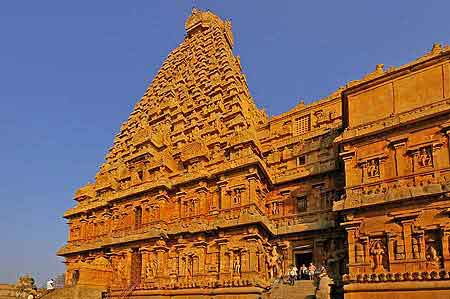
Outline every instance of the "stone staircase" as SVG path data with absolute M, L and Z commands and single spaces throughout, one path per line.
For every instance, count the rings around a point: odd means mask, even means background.
M 313 281 L 307 280 L 299 280 L 301 281 L 296 281 L 294 285 L 284 284 L 278 284 L 273 287 L 268 293 L 266 293 L 265 299 L 315 299 L 315 292 L 316 288 L 314 285 Z

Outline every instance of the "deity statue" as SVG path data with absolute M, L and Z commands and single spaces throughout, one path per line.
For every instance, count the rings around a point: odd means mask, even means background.
M 233 266 L 233 273 L 237 275 L 239 275 L 241 271 L 241 266 L 240 259 L 239 255 L 235 255 L 234 257 Z
M 385 254 L 385 250 L 383 244 L 382 246 L 382 242 L 378 240 L 373 243 L 370 252 L 372 256 L 372 266 L 373 270 L 377 272 L 384 271 L 383 260 Z
M 274 279 L 276 274 L 278 277 L 282 276 L 281 266 L 282 258 L 278 253 L 277 251 L 277 247 L 273 245 L 272 249 L 271 254 L 267 254 L 267 262 L 269 270 L 268 275 L 269 273 L 269 279 Z
M 432 166 L 432 157 L 430 151 L 426 148 L 421 148 L 419 153 L 418 156 L 418 162 L 420 166 L 425 167 Z
M 435 265 L 439 265 L 440 259 L 439 255 L 438 255 L 437 251 L 433 245 L 431 244 L 429 244 L 427 250 L 427 257 L 426 257 L 429 262 Z
M 368 162 L 367 171 L 368 176 L 370 177 L 374 177 L 379 176 L 379 166 L 378 162 L 374 159 Z
M 147 280 L 151 279 L 155 277 L 157 272 L 158 264 L 157 260 L 151 258 L 148 262 L 146 266 L 146 271 L 145 277 Z

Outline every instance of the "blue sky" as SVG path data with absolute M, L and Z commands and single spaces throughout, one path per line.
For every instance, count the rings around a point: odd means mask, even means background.
M 241 56 L 241 62 L 255 102 L 272 116 L 295 106 L 301 98 L 308 102 L 325 96 L 350 80 L 356 79 L 373 70 L 376 64 L 383 63 L 387 66 L 404 64 L 427 52 L 434 42 L 450 43 L 449 1 L 200 1 L 80 1 L 0 1 L 0 165 L 3 170 L 0 174 L 0 230 L 0 282 L 14 282 L 19 274 L 30 273 L 41 282 L 65 269 L 55 252 L 66 241 L 67 229 L 61 214 L 74 203 L 71 199 L 75 190 L 93 178 L 116 133 L 170 51 L 180 43 L 184 36 L 184 23 L 193 5 L 213 11 L 222 17 L 232 19 L 236 54 Z

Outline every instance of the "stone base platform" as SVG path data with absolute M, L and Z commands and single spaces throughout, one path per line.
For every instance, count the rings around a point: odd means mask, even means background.
M 264 288 L 254 287 L 237 287 L 233 288 L 216 288 L 212 289 L 206 288 L 181 289 L 169 290 L 137 290 L 132 292 L 127 298 L 132 299 L 186 299 L 190 298 L 201 299 L 257 299 L 261 298 L 264 291 Z M 122 292 L 116 291 L 112 291 L 110 298 L 120 298 Z
M 395 282 L 365 283 L 354 283 L 344 286 L 344 298 L 347 299 L 429 299 L 450 299 L 450 280 L 444 281 L 417 281 Z

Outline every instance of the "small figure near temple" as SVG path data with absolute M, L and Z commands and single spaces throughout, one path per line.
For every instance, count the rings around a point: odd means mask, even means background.
M 305 280 L 307 280 L 309 275 L 308 272 L 309 272 L 307 266 L 306 268 L 305 264 L 301 264 L 303 265 L 300 268 L 300 279 Z
M 54 290 L 55 288 L 55 283 L 53 279 L 51 277 L 51 279 L 47 281 L 46 285 L 46 289 L 49 291 Z
M 309 280 L 313 280 L 315 272 L 317 268 L 312 262 L 311 262 L 308 268 L 308 270 Z
M 288 272 L 288 282 L 290 285 L 294 285 L 296 279 L 298 274 L 298 269 L 295 265 L 291 265 Z

